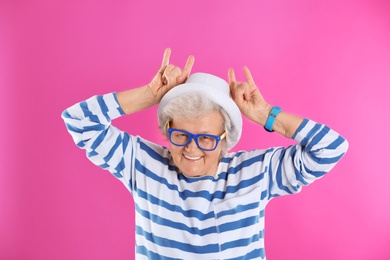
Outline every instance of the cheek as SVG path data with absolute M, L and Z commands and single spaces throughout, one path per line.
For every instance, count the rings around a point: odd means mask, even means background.
M 207 163 L 219 162 L 221 152 L 219 149 L 218 151 L 216 150 L 211 153 L 207 153 L 205 157 L 207 161 Z
M 172 158 L 175 160 L 181 156 L 181 149 L 183 149 L 177 146 L 174 146 L 171 144 L 169 149 L 171 154 Z

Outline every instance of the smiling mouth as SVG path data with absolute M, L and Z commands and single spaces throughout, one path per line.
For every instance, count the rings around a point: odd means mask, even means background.
M 194 161 L 196 161 L 202 158 L 202 156 L 195 157 L 187 156 L 183 154 L 183 156 L 187 159 Z

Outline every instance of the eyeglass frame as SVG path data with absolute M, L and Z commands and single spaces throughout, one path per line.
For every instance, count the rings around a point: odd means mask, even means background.
M 168 121 L 167 130 L 169 139 L 170 143 L 171 143 L 176 146 L 186 146 L 191 143 L 191 142 L 193 138 L 198 148 L 204 151 L 214 151 L 218 146 L 219 142 L 225 138 L 226 136 L 226 132 L 225 132 L 219 136 L 218 135 L 206 134 L 194 134 L 192 133 L 181 129 L 173 128 L 170 127 Z M 213 149 L 207 149 L 200 147 L 199 143 L 198 142 L 198 137 L 203 137 L 201 136 L 205 136 L 214 138 L 216 141 L 216 143 Z M 174 131 L 176 131 L 184 133 L 188 135 L 188 139 L 186 143 L 184 144 L 179 144 L 172 142 L 171 138 L 173 130 Z

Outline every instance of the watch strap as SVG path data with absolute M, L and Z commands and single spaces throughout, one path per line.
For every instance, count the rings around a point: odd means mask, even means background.
M 278 107 L 279 106 L 274 106 L 271 110 L 266 122 L 265 127 L 264 125 L 265 130 L 269 132 L 273 132 L 274 130 L 272 129 L 275 121 L 276 116 L 282 111 L 282 108 Z

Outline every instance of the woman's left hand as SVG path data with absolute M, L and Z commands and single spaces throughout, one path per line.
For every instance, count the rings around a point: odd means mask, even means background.
M 164 54 L 161 66 L 157 73 L 154 77 L 152 81 L 148 85 L 149 89 L 155 98 L 159 101 L 169 90 L 178 85 L 184 83 L 187 79 L 194 63 L 194 56 L 190 55 L 188 58 L 183 70 L 179 67 L 172 64 L 171 65 L 169 61 L 171 53 L 171 49 L 167 48 L 164 53 Z
M 245 66 L 243 70 L 246 78 L 246 82 L 237 82 L 236 79 L 234 70 L 231 67 L 228 72 L 229 83 L 231 95 L 235 103 L 236 103 L 240 110 L 247 118 L 264 126 L 272 106 L 267 103 L 264 99 L 256 85 L 250 72 L 248 68 Z

